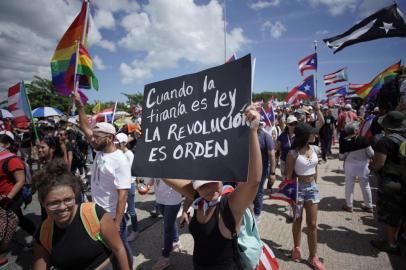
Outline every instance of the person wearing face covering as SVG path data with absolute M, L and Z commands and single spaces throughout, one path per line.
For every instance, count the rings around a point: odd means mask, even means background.
M 237 269 L 237 264 L 234 258 L 232 236 L 231 232 L 226 226 L 221 217 L 219 206 L 222 196 L 223 185 L 222 182 L 196 180 L 198 181 L 168 179 L 164 179 L 165 183 L 172 187 L 187 198 L 194 201 L 195 210 L 189 228 L 194 240 L 193 261 L 194 269 L 199 270 L 233 270 Z M 251 124 L 249 142 L 249 153 L 248 176 L 247 182 L 240 183 L 233 192 L 228 195 L 228 200 L 225 207 L 229 207 L 231 213 L 234 218 L 237 232 L 239 231 L 244 212 L 254 200 L 261 180 L 262 166 L 261 150 L 259 144 L 257 132 L 259 125 L 259 114 L 254 106 L 249 106 L 245 112 L 246 118 Z

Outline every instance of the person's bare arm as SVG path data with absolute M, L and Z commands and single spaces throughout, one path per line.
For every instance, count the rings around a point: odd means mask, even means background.
M 248 208 L 253 201 L 255 197 L 258 190 L 258 185 L 260 184 L 262 173 L 262 160 L 259 142 L 257 133 L 259 121 L 259 115 L 254 105 L 250 105 L 246 110 L 246 119 L 250 122 L 251 126 L 249 133 L 249 153 L 248 176 L 247 182 L 242 183 L 237 186 L 234 192 L 229 195 L 229 205 L 234 217 L 236 224 L 240 224 L 242 216 L 246 208 Z M 239 232 L 239 227 L 235 229 Z
M 181 194 L 187 198 L 193 200 L 196 192 L 193 188 L 191 180 L 173 179 L 163 179 L 164 182 L 169 186 L 173 188 L 173 189 Z
M 127 200 L 128 194 L 128 189 L 119 189 L 117 190 L 118 194 L 118 199 L 116 208 L 115 223 L 118 230 L 120 229 L 120 225 L 124 216 L 124 212 Z
M 291 153 L 292 152 L 288 152 L 286 159 L 285 168 L 285 174 L 287 179 L 292 179 L 293 175 L 294 167 L 294 158 Z
M 92 137 L 93 133 L 89 125 L 87 120 L 87 116 L 84 110 L 84 106 L 82 102 L 81 101 L 79 93 L 75 93 L 73 96 L 73 103 L 74 101 L 77 108 L 77 110 L 79 117 L 79 124 L 80 128 L 84 134 L 89 143 L 92 141 Z
M 34 261 L 33 262 L 33 270 L 46 270 L 50 269 L 50 260 L 48 252 L 39 244 L 34 241 L 33 248 Z
M 324 125 L 325 121 L 324 117 L 320 109 L 319 103 L 316 101 L 314 104 L 315 110 L 317 114 L 316 128 L 320 128 Z
M 24 170 L 18 170 L 13 173 L 13 175 L 15 183 L 12 189 L 7 195 L 7 197 L 11 199 L 15 197 L 20 191 L 23 187 L 25 183 L 25 174 Z
M 385 163 L 387 157 L 388 156 L 382 153 L 379 153 L 375 152 L 375 153 L 370 164 L 369 163 L 369 167 L 372 171 L 377 172 L 379 172 L 383 167 Z
M 131 269 L 129 263 L 129 259 L 122 241 L 121 240 L 119 233 L 115 228 L 115 224 L 112 217 L 109 213 L 105 213 L 102 218 L 100 222 L 100 226 L 101 234 L 103 240 L 108 246 L 113 251 L 114 257 L 117 261 L 121 270 Z

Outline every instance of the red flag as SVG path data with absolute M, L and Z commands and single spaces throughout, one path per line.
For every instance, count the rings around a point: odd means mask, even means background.
M 17 83 L 17 84 L 9 88 L 8 93 L 8 109 L 14 116 L 14 120 L 13 118 L 14 124 L 17 128 L 18 127 L 26 126 L 26 123 L 31 121 L 26 117 L 26 116 L 25 112 L 17 106 L 18 102 L 20 98 L 21 88 L 21 83 Z

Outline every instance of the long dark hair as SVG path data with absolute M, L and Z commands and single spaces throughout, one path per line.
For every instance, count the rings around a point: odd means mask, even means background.
M 58 158 L 62 158 L 63 156 L 63 152 L 60 144 L 59 139 L 53 136 L 44 136 L 41 141 L 42 141 L 49 146 L 48 147 L 54 150 L 53 157 L 53 159 Z
M 308 145 L 308 141 L 311 134 L 306 132 L 302 132 L 295 128 L 295 136 L 293 142 L 291 146 L 291 149 L 300 149 Z
M 80 179 L 72 174 L 67 168 L 66 162 L 62 159 L 56 159 L 46 164 L 42 169 L 35 173 L 32 179 L 32 183 L 34 187 L 38 192 L 39 199 L 42 204 L 50 191 L 54 188 L 61 186 L 67 186 L 71 188 L 75 194 L 75 199 L 80 192 L 81 188 L 80 183 Z
M 1 134 L 0 137 L 0 143 L 7 145 L 5 144 L 8 144 L 9 145 L 7 149 L 8 150 L 11 152 L 16 153 L 17 153 L 18 149 L 18 147 L 17 145 L 11 137 L 5 134 Z

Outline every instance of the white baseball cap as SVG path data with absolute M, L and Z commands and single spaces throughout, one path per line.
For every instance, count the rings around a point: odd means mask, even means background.
M 98 122 L 100 123 L 96 123 L 92 130 L 94 132 L 100 132 L 108 134 L 115 135 L 116 134 L 116 130 L 114 126 L 112 124 L 105 122 Z
M 128 141 L 128 136 L 126 134 L 122 133 L 118 133 L 116 136 L 116 140 L 120 143 L 127 143 Z
M 294 122 L 298 122 L 297 118 L 293 115 L 291 115 L 287 118 L 287 122 L 286 120 L 287 124 L 289 124 Z
M 200 187 L 206 184 L 214 182 L 218 182 L 217 181 L 213 181 L 199 180 L 195 180 L 193 181 L 192 182 L 193 188 L 196 190 Z

